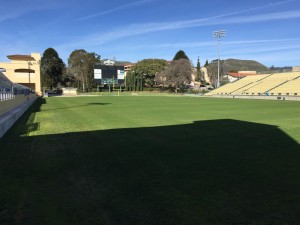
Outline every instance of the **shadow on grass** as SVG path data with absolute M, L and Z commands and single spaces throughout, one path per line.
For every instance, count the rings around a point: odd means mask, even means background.
M 100 103 L 94 102 L 96 103 L 88 103 L 83 105 L 79 105 L 68 107 L 64 107 L 49 109 L 43 109 L 43 111 L 50 111 L 61 110 L 73 108 L 80 108 L 93 105 L 96 106 L 103 106 L 112 104 L 110 103 Z
M 300 169 L 300 146 L 277 127 L 234 120 L 214 120 L 212 121 L 197 121 L 191 124 L 157 127 L 122 129 L 23 137 L 18 136 L 17 126 L 1 141 L 0 160 L 0 224 L 120 224 L 124 225 L 141 224 L 165 225 L 170 224 L 216 224 L 220 225 L 255 224 L 296 224 L 300 219 L 299 211 Z
M 89 103 L 86 105 L 99 105 L 100 106 L 112 104 L 110 103 Z

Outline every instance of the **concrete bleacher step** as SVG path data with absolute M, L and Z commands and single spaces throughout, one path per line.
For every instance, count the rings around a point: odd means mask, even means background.
M 271 94 L 281 93 L 285 93 L 288 95 L 293 92 L 293 95 L 298 95 L 294 93 L 300 93 L 300 85 L 295 81 L 300 81 L 300 73 L 293 72 L 289 73 L 264 74 L 261 75 L 249 76 L 228 84 L 216 89 L 206 95 L 242 95 L 246 94 L 247 95 L 263 95 L 270 92 L 270 91 L 275 92 Z
M 289 82 L 289 80 L 285 81 L 284 82 L 279 84 L 268 90 L 265 92 L 271 92 L 269 91 L 273 90 L 278 87 L 283 85 Z

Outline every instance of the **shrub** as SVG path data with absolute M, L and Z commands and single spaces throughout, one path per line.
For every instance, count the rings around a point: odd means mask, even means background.
M 160 91 L 160 88 L 154 87 L 146 87 L 142 90 L 152 92 L 152 91 L 156 91 L 156 92 Z

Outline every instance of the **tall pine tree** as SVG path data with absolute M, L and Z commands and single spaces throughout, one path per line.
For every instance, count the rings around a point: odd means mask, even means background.
M 55 49 L 51 48 L 49 48 L 45 50 L 41 59 L 41 77 L 42 87 L 46 88 L 50 88 L 52 89 L 56 87 L 62 81 L 62 77 L 65 69 L 65 65 L 61 58 L 59 56 Z
M 202 76 L 200 63 L 199 57 L 198 55 L 197 66 L 197 74 L 196 81 L 201 81 L 202 80 Z
M 173 60 L 174 62 L 174 60 L 185 59 L 189 60 L 188 56 L 187 56 L 183 50 L 179 50 L 174 57 Z

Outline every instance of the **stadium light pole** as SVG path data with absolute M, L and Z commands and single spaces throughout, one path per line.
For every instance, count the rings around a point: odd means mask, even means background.
M 226 30 L 217 30 L 219 31 L 214 31 L 213 33 L 213 37 L 218 39 L 218 72 L 217 83 L 217 87 L 220 87 L 220 41 L 221 37 L 225 37 L 226 35 Z

